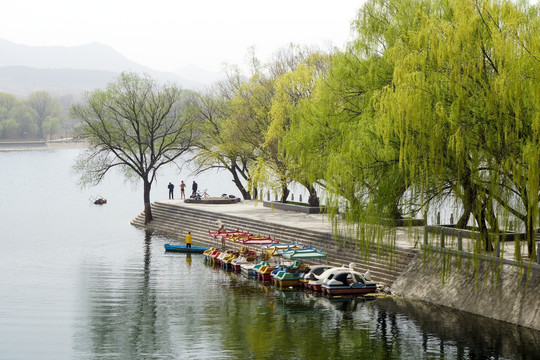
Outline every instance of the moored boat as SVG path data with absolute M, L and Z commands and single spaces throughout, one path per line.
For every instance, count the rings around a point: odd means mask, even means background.
M 310 274 L 315 274 L 313 275 L 319 276 L 326 270 L 332 268 L 333 266 L 326 264 L 322 264 L 320 265 L 311 265 L 307 272 L 306 272 L 301 276 L 299 285 L 302 287 L 307 287 L 307 283 L 309 282 L 310 278 Z
M 299 286 L 300 278 L 301 277 L 297 274 L 299 273 L 294 273 L 287 271 L 279 271 L 273 278 L 274 284 L 277 286 L 283 287 L 290 286 Z
M 202 247 L 196 246 L 189 247 L 189 248 L 184 245 L 164 244 L 165 250 L 168 251 L 180 252 L 189 253 L 205 253 L 203 252 L 207 250 L 210 248 L 206 247 Z
M 279 243 L 279 239 L 273 239 L 270 237 L 266 237 L 268 238 L 251 238 L 245 239 L 239 242 L 246 245 L 264 245 L 275 244 Z
M 282 255 L 285 258 L 293 260 L 312 259 L 319 259 L 326 258 L 327 254 L 323 253 L 322 250 L 311 249 L 307 248 L 309 249 L 293 249 L 290 251 L 283 252 Z
M 271 274 L 274 269 L 275 271 L 275 267 L 270 265 L 264 265 L 259 268 L 255 270 L 256 274 L 258 280 L 264 281 L 268 281 L 272 280 L 272 278 Z
M 315 291 L 321 291 L 321 287 L 323 282 L 331 275 L 340 271 L 349 270 L 353 269 L 355 264 L 351 263 L 348 268 L 344 266 L 340 267 L 333 267 L 325 270 L 319 275 L 314 274 L 316 273 L 311 273 L 308 281 L 306 285 L 308 289 Z
M 240 272 L 241 270 L 241 266 L 244 265 L 249 265 L 247 264 L 255 265 L 254 261 L 257 259 L 253 256 L 248 256 L 242 255 L 231 261 L 231 270 L 236 272 Z
M 254 277 L 255 275 L 254 268 L 255 264 L 251 263 L 247 263 L 249 264 L 241 264 L 240 267 L 240 272 L 243 276 L 248 277 Z
M 242 231 L 237 228 L 236 230 L 232 231 L 210 231 L 209 229 L 209 235 L 214 238 L 219 239 L 221 239 L 221 237 L 228 237 L 243 234 L 247 234 L 247 232 L 243 231 Z
M 375 283 L 366 279 L 366 276 L 356 271 L 350 269 L 336 272 L 332 274 L 322 282 L 321 289 L 323 293 L 334 296 L 337 295 L 361 295 L 376 292 L 377 288 Z

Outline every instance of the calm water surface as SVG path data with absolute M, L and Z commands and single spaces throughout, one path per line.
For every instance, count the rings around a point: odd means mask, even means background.
M 79 189 L 70 168 L 79 150 L 0 152 L 0 186 L 2 199 L 0 210 L 0 359 L 180 359 L 184 358 L 307 359 L 540 359 L 539 333 L 533 331 L 450 310 L 394 298 L 333 300 L 298 291 L 281 291 L 205 265 L 201 255 L 170 254 L 163 252 L 163 243 L 174 241 L 132 227 L 129 223 L 143 208 L 141 188 L 125 184 L 120 176 L 113 174 L 96 188 Z M 153 191 L 152 200 L 167 198 L 167 182 L 192 181 L 188 173 L 178 174 L 175 169 L 166 169 Z M 214 193 L 236 193 L 226 175 L 212 174 L 196 179 L 202 188 L 216 189 Z M 108 198 L 108 205 L 100 206 L 92 205 L 89 198 L 98 194 Z

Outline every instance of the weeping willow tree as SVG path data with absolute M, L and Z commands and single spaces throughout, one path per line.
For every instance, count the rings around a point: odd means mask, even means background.
M 238 93 L 245 80 L 240 74 L 238 69 L 230 69 L 227 79 L 218 83 L 205 93 L 199 95 L 196 108 L 201 121 L 201 137 L 196 145 L 197 150 L 191 160 L 197 164 L 198 173 L 217 168 L 227 170 L 232 176 L 232 180 L 241 193 L 244 200 L 251 200 L 251 194 L 248 189 L 248 183 L 252 177 L 251 172 L 255 168 L 256 160 L 253 143 L 244 140 L 237 133 L 239 108 L 233 105 L 233 99 Z
M 425 190 L 435 185 L 442 189 L 449 184 L 455 195 L 462 199 L 465 219 L 472 213 L 478 225 L 485 250 L 492 250 L 488 230 L 498 232 L 498 219 L 493 204 L 500 205 L 523 223 L 526 230 L 530 258 L 535 258 L 534 236 L 538 220 L 539 155 L 538 150 L 539 105 L 536 97 L 540 91 L 538 9 L 505 1 L 490 1 L 455 0 L 451 1 L 423 1 L 419 12 L 410 20 L 419 24 L 418 32 L 408 32 L 408 38 L 387 50 L 396 61 L 392 84 L 381 90 L 377 98 L 380 131 L 389 139 L 400 138 L 400 166 L 406 170 L 406 181 L 412 185 L 417 195 L 425 197 Z
M 265 141 L 263 145 L 266 157 L 260 157 L 259 172 L 265 173 L 264 169 L 270 169 L 272 174 L 278 177 L 282 195 L 281 201 L 285 202 L 288 195 L 288 183 L 292 180 L 296 181 L 307 189 L 309 193 L 308 203 L 312 206 L 319 206 L 319 200 L 315 186 L 316 180 L 308 175 L 304 170 L 304 163 L 296 156 L 298 152 L 288 152 L 289 146 L 283 143 L 285 135 L 289 132 L 292 117 L 298 112 L 298 107 L 301 102 L 310 99 L 317 80 L 323 76 L 328 66 L 331 56 L 310 50 L 303 50 L 291 45 L 288 52 L 280 52 L 281 56 L 271 64 L 271 70 L 277 67 L 278 71 L 271 71 L 275 74 L 274 89 L 270 110 L 271 122 L 265 134 Z M 288 140 L 294 140 L 294 136 L 289 136 Z
M 540 45 L 538 7 L 519 2 L 484 0 L 370 0 L 361 8 L 353 25 L 357 37 L 344 52 L 334 54 L 331 68 L 323 81 L 318 81 L 309 100 L 300 101 L 285 138 L 287 151 L 301 159 L 310 176 L 324 184 L 336 210 L 339 202 L 345 203 L 346 220 L 357 224 L 373 215 L 399 217 L 406 211 L 425 211 L 431 202 L 451 196 L 461 204 L 458 226 L 465 227 L 472 217 L 480 230 L 482 246 L 475 246 L 475 252 L 493 249 L 490 232 L 498 233 L 508 214 L 521 221 L 526 230 L 529 257 L 535 259 L 534 237 L 538 222 L 540 173 L 539 141 Z M 357 233 L 365 228 L 357 226 Z
M 396 138 L 385 145 L 383 136 L 379 133 L 375 122 L 376 110 L 372 99 L 379 90 L 391 84 L 395 60 L 385 54 L 385 49 L 399 39 L 399 31 L 406 31 L 407 19 L 399 19 L 396 25 L 391 22 L 395 15 L 381 9 L 377 1 L 365 5 L 355 26 L 359 36 L 346 51 L 334 54 L 328 75 L 318 81 L 311 97 L 300 104 L 285 138 L 289 152 L 300 158 L 310 176 L 324 185 L 329 194 L 328 203 L 335 212 L 339 207 L 339 203 L 345 203 L 347 220 L 357 223 L 365 218 L 367 213 L 372 218 L 377 215 L 399 219 L 402 215 L 399 203 L 407 188 L 399 163 L 399 143 Z

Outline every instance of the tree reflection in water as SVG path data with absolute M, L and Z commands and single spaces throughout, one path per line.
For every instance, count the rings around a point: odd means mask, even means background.
M 480 359 L 488 358 L 531 359 L 538 358 L 540 337 L 537 332 L 447 309 L 394 297 L 330 299 L 303 291 L 277 288 L 205 265 L 201 255 L 165 254 L 163 248 L 164 240 L 147 232 L 144 239 L 143 262 L 135 260 L 122 269 L 123 274 L 112 276 L 105 271 L 93 279 L 94 292 L 89 301 L 88 335 L 91 342 L 90 348 L 80 349 L 94 359 L 135 358 L 183 358 L 318 359 L 366 358 L 375 359 Z

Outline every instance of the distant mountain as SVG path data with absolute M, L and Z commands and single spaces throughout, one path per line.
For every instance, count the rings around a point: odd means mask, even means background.
M 132 70 L 138 72 L 149 72 L 153 70 L 142 65 L 135 63 L 108 46 L 96 42 L 84 45 L 68 47 L 54 46 L 30 46 L 17 44 L 4 40 L 0 40 L 0 66 L 22 66 L 46 69 L 77 69 L 100 70 L 119 72 Z
M 85 91 L 104 87 L 123 71 L 133 71 L 139 73 L 146 73 L 161 82 L 171 82 L 188 89 L 199 90 L 205 87 L 205 80 L 197 82 L 196 77 L 184 78 L 175 73 L 156 71 L 132 61 L 119 53 L 109 46 L 98 43 L 70 47 L 50 46 L 29 46 L 17 44 L 0 39 L 0 91 L 12 93 L 18 96 L 27 96 L 31 91 L 43 90 L 50 91 L 56 94 L 71 93 L 79 94 Z
M 120 74 L 112 71 L 77 69 L 38 69 L 25 66 L 5 66 L 0 68 L 0 92 L 5 92 L 13 94 L 20 97 L 24 97 L 32 92 L 40 90 L 45 90 L 56 96 L 67 94 L 74 94 L 78 95 L 87 91 L 91 91 L 100 88 L 104 88 Z

